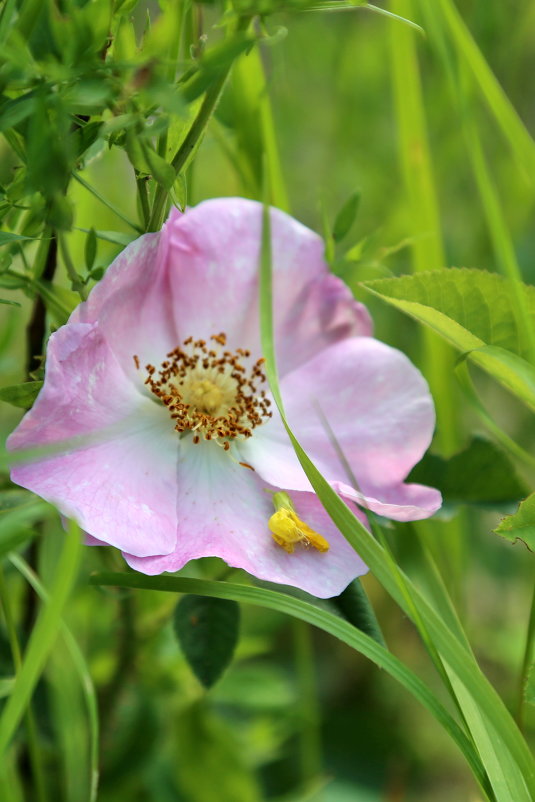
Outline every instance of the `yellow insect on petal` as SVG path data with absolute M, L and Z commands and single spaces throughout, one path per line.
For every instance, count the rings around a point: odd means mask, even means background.
M 325 552 L 329 549 L 329 545 L 326 539 L 309 527 L 307 524 L 300 520 L 296 513 L 286 507 L 282 507 L 275 512 L 270 518 L 268 524 L 269 528 L 276 543 L 289 553 L 293 553 L 297 543 L 302 543 L 305 547 L 312 546 L 320 552 Z

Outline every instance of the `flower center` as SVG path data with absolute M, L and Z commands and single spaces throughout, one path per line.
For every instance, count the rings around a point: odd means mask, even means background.
M 261 368 L 264 360 L 260 359 L 251 364 L 249 350 L 238 349 L 234 352 L 226 350 L 226 334 L 212 335 L 210 345 L 203 340 L 194 340 L 190 337 L 168 354 L 158 370 L 150 364 L 146 366 L 147 376 L 145 383 L 156 397 L 168 408 L 175 423 L 175 428 L 181 435 L 193 431 L 193 443 L 199 443 L 200 439 L 213 440 L 227 451 L 233 439 L 250 437 L 254 429 L 271 416 L 269 400 L 264 389 L 258 389 L 267 380 Z M 134 356 L 135 365 L 139 368 L 139 359 Z
M 199 381 L 194 381 L 189 388 L 189 399 L 191 404 L 199 411 L 214 415 L 223 402 L 224 396 L 223 389 L 210 380 L 203 379 Z

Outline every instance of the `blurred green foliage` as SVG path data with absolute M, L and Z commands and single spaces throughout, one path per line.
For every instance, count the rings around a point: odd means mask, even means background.
M 399 103 L 410 102 L 411 70 L 419 68 L 445 265 L 501 271 L 516 260 L 526 281 L 535 282 L 534 178 L 523 126 L 534 128 L 535 9 L 530 0 L 509 4 L 493 0 L 465 0 L 457 5 L 485 60 L 505 90 L 502 98 L 446 15 L 447 2 L 392 2 L 388 7 L 424 27 L 425 35 L 363 7 L 320 13 L 309 0 L 241 0 L 232 6 L 183 0 L 3 0 L 0 12 L 0 300 L 0 329 L 0 375 L 7 390 L 29 377 L 40 382 L 45 340 L 101 276 L 115 254 L 142 231 L 158 228 L 170 201 L 183 208 L 213 195 L 261 195 L 264 151 L 268 155 L 272 201 L 325 235 L 330 264 L 373 312 L 378 336 L 406 351 L 427 374 L 433 369 L 416 325 L 365 291 L 359 282 L 412 272 L 411 252 L 424 249 L 437 234 L 415 217 L 403 165 L 417 173 L 425 159 L 420 133 L 403 140 Z M 314 688 L 310 689 L 293 628 L 279 613 L 244 607 L 236 657 L 219 682 L 207 692 L 195 678 L 173 632 L 174 594 L 99 590 L 86 584 L 90 570 L 123 567 L 112 550 L 86 549 L 75 591 L 64 617 L 83 652 L 100 701 L 100 802 L 249 802 L 442 801 L 477 799 L 474 783 L 448 739 L 422 709 L 359 656 L 319 632 L 312 636 Z M 483 667 L 508 704 L 514 709 L 528 614 L 530 574 L 527 551 L 492 534 L 500 516 L 474 508 L 461 519 L 460 550 L 447 521 L 431 522 L 422 532 L 459 604 Z M 90 706 L 66 640 L 59 639 L 35 692 L 33 710 L 40 745 L 46 798 L 76 802 L 88 799 L 92 772 Z M 4 459 L 0 498 L 0 554 L 19 549 L 49 589 L 64 539 L 58 516 L 10 484 Z M 411 626 L 371 577 L 364 580 L 390 648 L 436 689 L 439 683 Z M 485 374 L 474 372 L 474 386 L 500 429 L 530 453 L 535 441 L 532 415 Z M 0 799 L 43 801 L 30 764 L 24 726 L 19 729 L 0 772 Z M 466 445 L 470 434 L 490 431 L 478 406 L 459 391 L 452 367 L 442 371 L 456 413 L 456 443 Z M 16 564 L 5 562 L 5 581 L 23 647 L 38 604 Z M 417 526 L 393 526 L 386 534 L 401 563 L 425 587 Z M 10 693 L 13 671 L 6 627 L 0 639 L 0 695 Z M 185 575 L 216 578 L 226 568 L 215 559 L 188 566 Z M 408 35 L 418 51 L 417 65 L 407 55 L 400 72 L 393 50 Z M 20 413 L 0 399 L 2 435 L 13 429 Z M 533 465 L 513 458 L 525 486 L 533 486 Z M 505 312 L 499 292 L 488 319 Z

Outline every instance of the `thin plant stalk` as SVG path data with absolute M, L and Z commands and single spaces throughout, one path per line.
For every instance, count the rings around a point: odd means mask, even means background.
M 37 728 L 31 703 L 29 703 L 24 714 L 28 743 L 28 749 L 37 798 L 38 802 L 47 802 L 47 796 L 43 762 L 40 749 Z M 0 563 L 0 599 L 2 606 L 16 675 L 20 673 L 22 662 L 22 655 L 15 622 L 12 612 L 9 592 L 7 588 L 2 565 Z

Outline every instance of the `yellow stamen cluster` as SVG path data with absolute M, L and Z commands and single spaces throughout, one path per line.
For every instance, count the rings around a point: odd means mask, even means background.
M 232 352 L 224 349 L 226 345 L 226 335 L 222 333 L 211 337 L 211 343 L 189 337 L 179 346 L 167 354 L 158 371 L 153 365 L 146 365 L 147 376 L 145 383 L 156 397 L 168 408 L 175 423 L 175 430 L 181 434 L 192 431 L 194 444 L 200 442 L 201 438 L 214 441 L 228 451 L 232 439 L 250 437 L 254 429 L 271 416 L 265 390 L 258 387 L 267 380 L 262 370 L 263 359 L 258 360 L 248 368 L 242 362 L 250 358 L 250 351 L 242 349 Z M 139 360 L 134 356 L 134 360 L 137 366 Z

